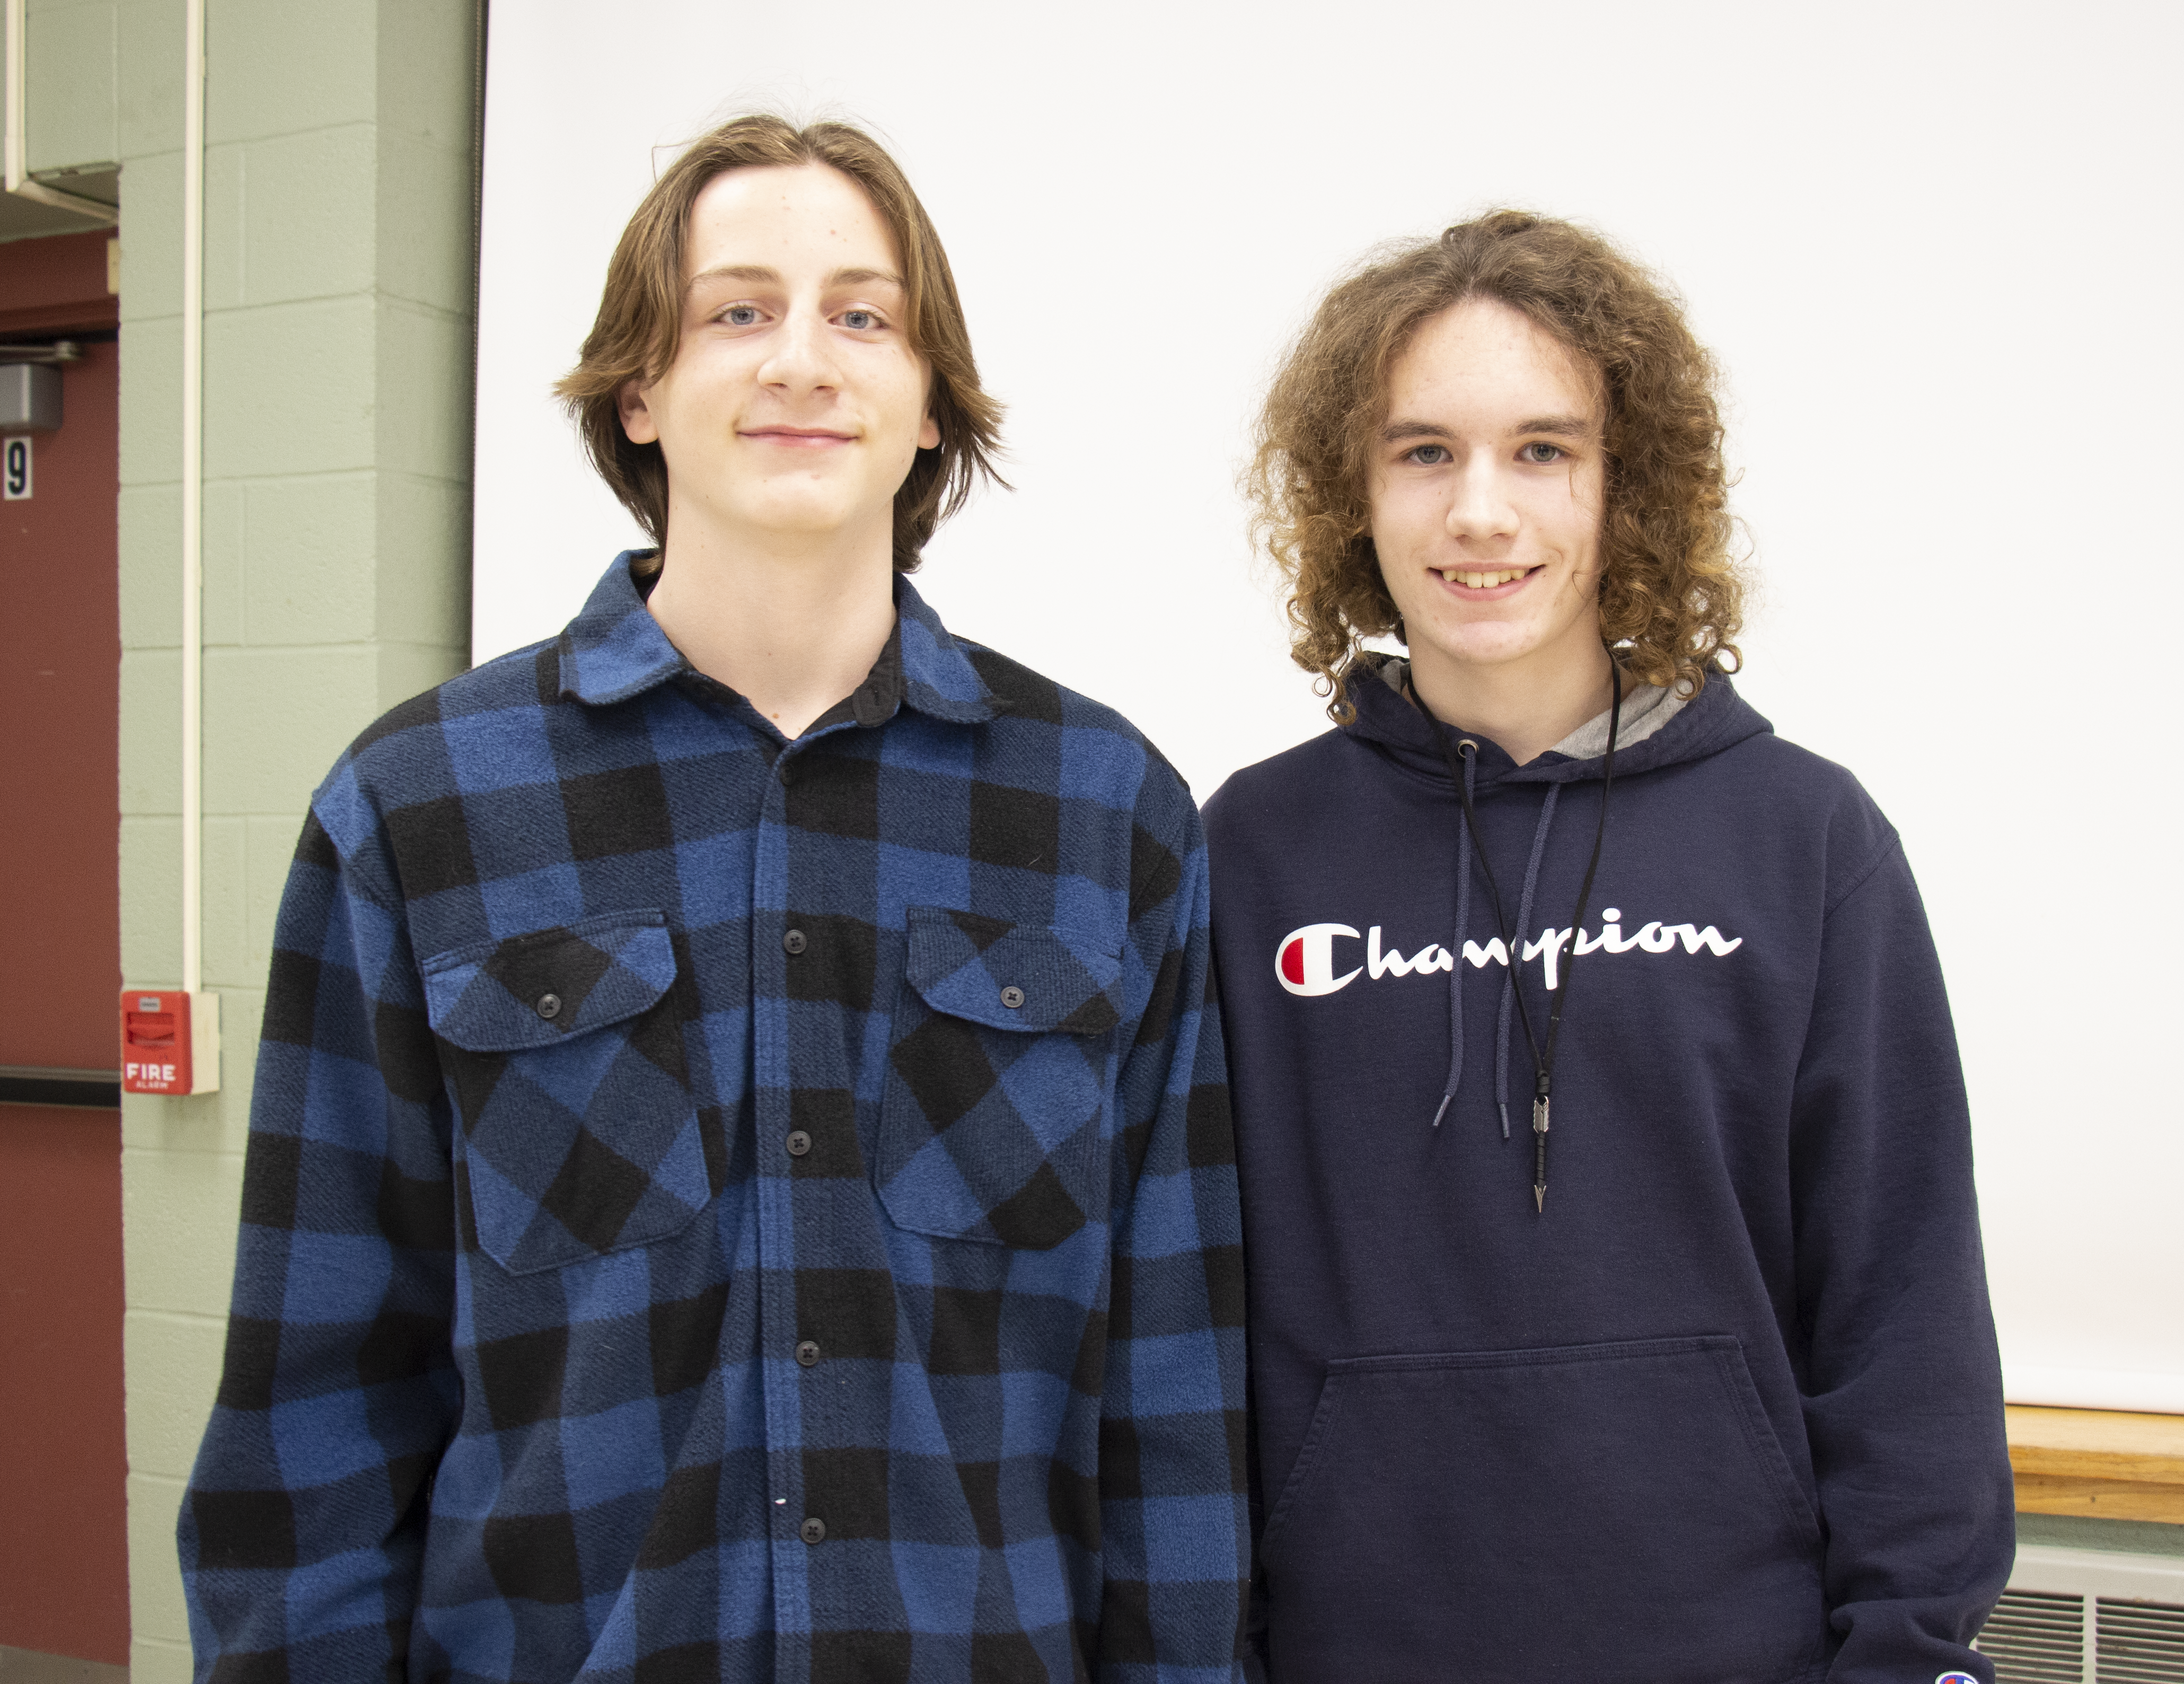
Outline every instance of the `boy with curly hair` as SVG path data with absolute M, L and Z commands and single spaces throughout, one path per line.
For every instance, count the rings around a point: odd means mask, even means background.
M 1261 528 L 1290 582 L 1294 657 L 1328 688 L 1337 729 L 1234 776 L 1206 809 L 1245 1221 L 1264 1645 L 1273 1679 L 1688 1681 L 1861 1684 L 1992 1677 L 1970 1645 L 2012 1561 L 2012 1494 L 1973 1188 L 1969 1118 L 1939 966 L 1897 835 L 1848 773 L 1780 740 L 1732 689 L 1741 582 L 1731 554 L 1713 365 L 1663 287 L 1596 237 L 1563 222 L 1502 210 L 1373 262 L 1333 290 L 1294 347 L 1266 403 L 1253 480 Z M 1362 647 L 1391 633 L 1407 660 Z

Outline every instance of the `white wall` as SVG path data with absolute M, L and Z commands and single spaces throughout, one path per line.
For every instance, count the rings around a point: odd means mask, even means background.
M 2180 11 L 2163 5 L 1612 5 L 1003 4 L 746 6 L 710 0 L 520 0 L 492 12 L 476 493 L 476 650 L 480 659 L 557 629 L 632 528 L 585 468 L 546 393 L 588 326 L 610 248 L 656 165 L 715 119 L 758 103 L 861 120 L 894 146 L 948 241 L 989 387 L 1009 401 L 1014 494 L 987 496 L 934 542 L 918 584 L 951 625 L 1128 711 L 1198 789 L 1324 726 L 1306 678 L 1286 663 L 1274 597 L 1248 558 L 1234 482 L 1250 410 L 1275 356 L 1328 280 L 1369 244 L 1510 202 L 1591 222 L 1671 275 L 1730 373 L 1733 450 L 1765 583 L 1741 686 L 1784 733 L 1856 768 L 1904 833 L 1947 962 L 1974 1095 L 1991 1274 L 2014 1398 L 2184 1412 L 2184 1103 L 2166 1035 L 2180 1005 L 2166 866 L 2177 856 L 2172 659 L 2180 601 L 2178 233 Z

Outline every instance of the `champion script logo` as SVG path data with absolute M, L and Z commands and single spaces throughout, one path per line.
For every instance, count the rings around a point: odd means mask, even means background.
M 1336 941 L 1359 939 L 1358 929 L 1340 923 L 1316 923 L 1293 931 L 1277 945 L 1276 974 L 1284 990 L 1295 995 L 1316 997 L 1337 992 L 1363 973 L 1373 980 L 1452 972 L 1457 957 L 1450 950 L 1430 942 L 1409 956 L 1382 945 L 1382 927 L 1371 925 L 1366 938 L 1365 963 L 1337 973 Z M 1620 909 L 1608 907 L 1596 937 L 1584 930 L 1545 928 L 1536 941 L 1520 941 L 1519 963 L 1544 960 L 1544 984 L 1550 991 L 1559 986 L 1561 956 L 1566 948 L 1580 956 L 1593 952 L 1665 954 L 1676 950 L 1725 956 L 1743 945 L 1743 938 L 1724 939 L 1715 927 L 1649 921 L 1628 937 L 1623 934 Z M 1476 969 L 1492 962 L 1507 966 L 1510 954 L 1498 936 L 1482 945 L 1466 940 L 1461 956 Z

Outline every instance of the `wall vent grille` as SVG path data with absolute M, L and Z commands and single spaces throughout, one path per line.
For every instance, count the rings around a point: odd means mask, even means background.
M 1974 1646 L 1995 1660 L 1997 1684 L 2082 1684 L 2085 1676 L 2085 1598 L 2006 1591 Z
M 2184 1684 L 2184 1607 L 2116 1602 L 2101 1599 L 2097 1606 L 2098 1684 Z
M 2184 1606 L 2084 1596 L 2012 1590 L 2004 1593 L 1974 1646 L 1995 1660 L 1997 1684 L 2184 1684 Z

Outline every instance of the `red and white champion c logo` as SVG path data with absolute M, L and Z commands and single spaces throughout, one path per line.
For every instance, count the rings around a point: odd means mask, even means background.
M 1359 931 L 1342 923 L 1323 923 L 1306 925 L 1288 934 L 1278 946 L 1276 969 L 1278 979 L 1286 992 L 1304 996 L 1326 995 L 1341 989 L 1360 974 L 1362 966 L 1339 976 L 1334 974 L 1331 943 L 1338 936 L 1357 939 Z

